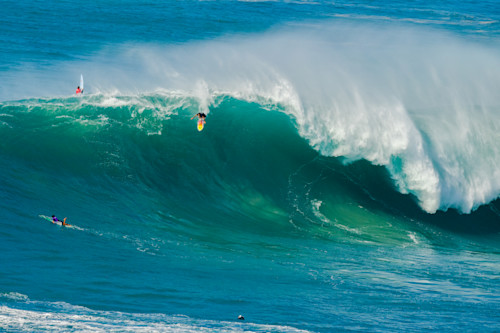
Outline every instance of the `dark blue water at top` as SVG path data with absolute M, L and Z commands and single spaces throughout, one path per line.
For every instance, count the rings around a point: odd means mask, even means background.
M 2 2 L 2 15 L 0 19 L 0 46 L 3 50 L 0 60 L 2 71 L 6 70 L 23 62 L 34 62 L 38 66 L 60 60 L 70 60 L 87 56 L 104 47 L 129 42 L 152 43 L 183 43 L 191 40 L 210 39 L 230 34 L 261 32 L 272 27 L 289 24 L 300 24 L 312 20 L 323 20 L 329 18 L 363 20 L 400 20 L 421 25 L 442 27 L 464 33 L 497 38 L 500 31 L 499 24 L 500 11 L 495 1 L 480 2 L 454 1 L 435 3 L 431 1 L 394 2 L 360 1 L 356 2 L 328 1 L 262 1 L 111 1 L 87 1 L 83 2 L 67 1 L 15 1 L 7 0 Z

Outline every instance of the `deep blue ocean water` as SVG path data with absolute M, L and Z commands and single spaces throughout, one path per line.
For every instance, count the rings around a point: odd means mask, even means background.
M 3 1 L 0 10 L 0 332 L 29 332 L 500 332 L 500 4 L 496 1 L 356 1 Z M 199 111 L 208 114 L 205 129 L 199 133 L 191 117 Z M 54 226 L 44 216 L 67 217 L 71 227 Z M 82 74 L 85 79 L 84 96 L 74 95 Z

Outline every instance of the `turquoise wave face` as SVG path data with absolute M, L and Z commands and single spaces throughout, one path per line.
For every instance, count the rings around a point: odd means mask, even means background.
M 493 229 L 498 218 L 496 202 L 467 217 L 451 212 L 432 216 L 421 211 L 413 197 L 398 193 L 388 172 L 363 160 L 346 165 L 342 159 L 322 156 L 298 135 L 295 123 L 277 106 L 270 107 L 222 96 L 208 114 L 206 128 L 201 132 L 196 131 L 196 120 L 189 119 L 200 109 L 197 100 L 189 97 L 156 95 L 125 97 L 94 95 L 81 98 L 22 101 L 2 104 L 0 139 L 5 182 L 24 198 L 26 190 L 32 193 L 28 200 L 37 199 L 50 210 L 71 209 L 77 204 L 82 210 L 93 199 L 92 206 L 101 206 L 103 197 L 128 211 L 133 220 L 146 218 L 161 225 L 168 216 L 187 221 L 202 221 L 218 227 L 254 233 L 293 233 L 297 231 L 352 241 L 408 242 L 407 231 L 414 219 L 465 231 L 472 224 L 482 230 Z M 23 175 L 35 173 L 37 177 L 28 182 Z M 85 213 L 76 212 L 79 218 L 88 219 Z M 44 211 L 32 211 L 35 215 L 51 213 Z M 394 221 L 388 228 L 387 219 Z

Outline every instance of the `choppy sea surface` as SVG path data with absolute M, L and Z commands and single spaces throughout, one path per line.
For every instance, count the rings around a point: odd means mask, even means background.
M 497 1 L 394 1 L 84 1 L 3 1 L 0 19 L 0 298 L 0 330 L 10 332 L 444 332 L 500 332 L 500 6 Z M 200 133 L 192 116 L 200 111 L 207 114 L 205 128 Z M 66 218 L 70 226 L 54 225 L 46 217 Z M 74 94 L 82 74 L 85 80 L 81 97 Z

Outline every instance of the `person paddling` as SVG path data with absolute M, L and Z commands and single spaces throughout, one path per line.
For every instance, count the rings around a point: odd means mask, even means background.
M 58 224 L 56 223 L 60 222 L 62 226 L 67 225 L 69 225 L 66 222 L 66 218 L 67 220 L 66 216 L 63 220 L 64 221 L 60 221 L 55 215 L 52 215 L 52 223 Z

